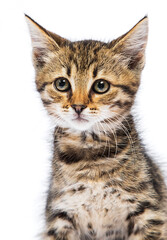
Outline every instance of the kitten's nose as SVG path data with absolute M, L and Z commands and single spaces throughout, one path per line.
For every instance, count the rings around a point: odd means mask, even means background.
M 75 111 L 78 115 L 88 106 L 76 104 L 74 104 L 70 106 L 75 110 Z

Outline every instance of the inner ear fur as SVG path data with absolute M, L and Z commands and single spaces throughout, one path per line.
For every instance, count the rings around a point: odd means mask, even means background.
M 137 67 L 141 67 L 141 69 L 144 65 L 145 53 L 145 49 L 147 44 L 148 34 L 148 17 L 146 16 L 141 20 L 128 32 L 112 42 L 111 45 L 113 51 L 123 56 L 127 61 L 128 67 L 131 69 L 133 69 Z
M 32 44 L 33 52 L 33 56 L 34 62 L 36 67 L 42 67 L 43 65 L 46 61 L 53 53 L 54 52 L 59 50 L 63 44 L 64 44 L 69 41 L 65 39 L 58 35 L 47 30 L 40 25 L 27 15 L 25 15 L 28 25 L 30 33 Z

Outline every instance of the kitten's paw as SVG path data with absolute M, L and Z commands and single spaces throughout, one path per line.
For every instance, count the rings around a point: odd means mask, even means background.
M 58 211 L 53 212 L 48 216 L 46 229 L 45 232 L 45 236 L 43 240 L 79 240 L 79 239 L 78 233 L 76 229 L 76 224 L 74 220 L 74 217 L 69 215 L 67 212 L 63 211 Z
M 45 235 L 44 239 L 42 240 L 79 240 L 78 234 L 74 231 L 74 229 L 67 227 L 69 228 L 65 227 L 63 228 L 62 229 L 58 231 L 55 227 L 55 229 L 52 229 L 48 230 L 48 231 Z

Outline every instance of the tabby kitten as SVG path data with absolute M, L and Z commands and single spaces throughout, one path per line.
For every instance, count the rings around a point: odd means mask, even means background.
M 148 30 L 148 20 L 146 16 L 127 33 L 112 42 L 106 43 L 98 41 L 88 40 L 72 42 L 57 35 L 43 28 L 26 15 L 31 35 L 33 50 L 33 60 L 36 73 L 36 85 L 44 105 L 49 113 L 55 120 L 54 149 L 52 164 L 52 173 L 46 208 L 46 227 L 43 238 L 45 240 L 167 240 L 167 190 L 162 175 L 157 167 L 146 153 L 144 148 L 140 141 L 131 113 L 131 109 L 140 83 L 141 72 L 144 66 L 144 59 Z

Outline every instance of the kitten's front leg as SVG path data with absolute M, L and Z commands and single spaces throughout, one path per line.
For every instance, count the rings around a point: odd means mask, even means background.
M 137 223 L 136 225 L 132 232 L 130 231 L 129 232 L 129 236 L 128 240 L 166 240 L 167 238 L 167 225 L 165 225 L 164 221 L 159 219 L 152 219 L 145 221 L 143 217 L 143 224 L 140 223 L 140 227 Z M 130 228 L 128 229 L 130 230 Z
M 59 212 L 55 216 L 51 216 L 55 218 L 51 220 L 53 221 L 50 221 L 46 232 L 43 240 L 79 240 L 79 237 L 77 232 L 75 228 L 75 224 L 74 224 L 72 219 L 67 216 L 68 215 L 63 212 Z

